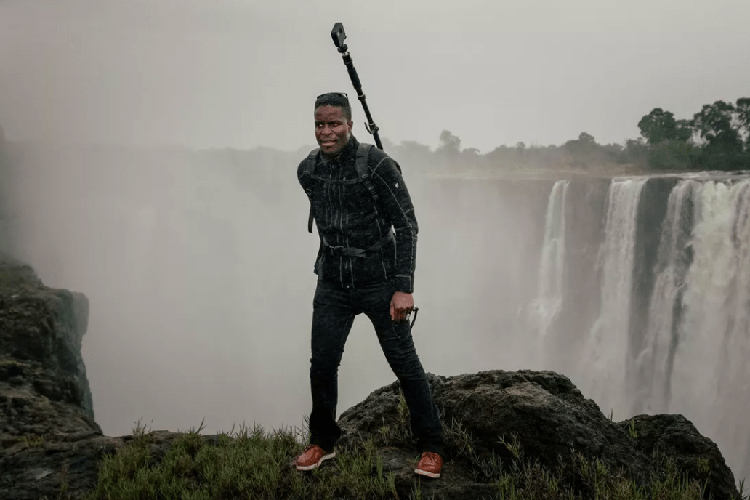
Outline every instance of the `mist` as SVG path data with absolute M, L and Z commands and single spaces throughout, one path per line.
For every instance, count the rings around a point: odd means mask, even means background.
M 301 424 L 310 410 L 309 381 L 309 341 L 315 276 L 312 271 L 319 238 L 306 232 L 307 200 L 295 177 L 300 155 L 277 152 L 190 151 L 181 149 L 83 148 L 35 146 L 17 169 L 10 202 L 20 219 L 15 250 L 19 258 L 31 264 L 47 286 L 83 291 L 90 300 L 90 320 L 82 351 L 94 399 L 95 416 L 106 435 L 127 434 L 139 418 L 156 429 L 187 429 L 204 421 L 207 432 L 230 430 L 233 424 L 257 422 L 269 428 Z M 456 185 L 405 171 L 420 225 L 415 298 L 420 310 L 414 329 L 415 342 L 426 370 L 443 376 L 487 369 L 529 368 L 532 338 L 524 345 L 514 326 L 519 292 L 533 292 L 533 280 L 524 283 L 517 266 L 525 245 L 517 245 L 542 228 L 500 196 L 500 189 Z M 355 322 L 340 370 L 340 412 L 353 405 L 372 391 L 395 380 L 366 317 L 360 315 Z
M 541 0 L 517 6 L 387 2 L 318 2 L 298 8 L 287 2 L 258 5 L 254 2 L 74 1 L 63 3 L 0 0 L 0 120 L 14 161 L 0 184 L 0 194 L 13 225 L 8 250 L 33 267 L 47 286 L 80 291 L 90 299 L 90 318 L 82 347 L 97 420 L 106 435 L 128 435 L 138 419 L 153 429 L 185 430 L 203 424 L 209 434 L 253 421 L 267 428 L 302 425 L 310 410 L 309 353 L 317 233 L 307 234 L 308 201 L 296 179 L 296 167 L 313 146 L 312 104 L 317 93 L 348 90 L 354 107 L 355 137 L 371 143 L 344 68 L 327 35 L 335 21 L 345 23 L 351 50 L 376 121 L 392 144 L 409 139 L 434 146 L 443 128 L 462 136 L 464 147 L 488 151 L 501 144 L 558 144 L 588 130 L 603 143 L 636 136 L 638 119 L 657 105 L 684 116 L 717 99 L 733 100 L 747 92 L 748 74 L 737 69 L 750 55 L 747 31 L 750 9 L 745 2 L 725 1 L 688 9 L 678 2 L 577 3 L 574 9 Z M 425 370 L 443 376 L 494 369 L 536 369 L 572 366 L 578 344 L 557 346 L 551 363 L 540 355 L 540 339 L 529 317 L 540 289 L 538 281 L 547 205 L 554 179 L 469 179 L 437 175 L 436 166 L 393 155 L 402 167 L 419 223 L 414 298 L 420 311 L 412 334 Z M 339 371 L 339 413 L 394 379 L 366 316 L 356 318 Z M 599 299 L 596 288 L 571 315 L 594 309 Z M 566 339 L 587 333 L 579 330 L 561 332 Z M 581 375 L 563 372 L 579 384 Z

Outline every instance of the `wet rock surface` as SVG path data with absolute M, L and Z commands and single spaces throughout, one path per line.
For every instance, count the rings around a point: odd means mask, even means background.
M 100 461 L 107 454 L 113 454 L 124 442 L 122 438 L 111 438 L 94 433 L 81 433 L 46 438 L 38 441 L 21 439 L 11 446 L 5 445 L 0 452 L 0 498 L 20 500 L 29 500 L 67 498 L 79 498 L 96 485 Z
M 714 442 L 700 434 L 692 423 L 682 415 L 661 414 L 657 415 L 640 415 L 616 424 L 620 429 L 632 436 L 638 450 L 647 456 L 662 457 L 672 457 L 678 468 L 686 472 L 689 476 L 708 483 L 716 498 L 730 498 L 737 493 L 734 476 L 728 467 L 718 447 Z
M 450 377 L 429 375 L 434 397 L 447 426 L 469 434 L 473 457 L 468 456 L 453 430 L 447 436 L 446 457 L 448 461 L 443 479 L 428 484 L 427 497 L 434 491 L 436 498 L 477 498 L 467 494 L 460 496 L 446 491 L 457 488 L 469 491 L 485 488 L 476 465 L 495 456 L 509 468 L 518 450 L 522 461 L 537 462 L 551 470 L 560 466 L 574 477 L 580 455 L 589 460 L 599 460 L 611 471 L 618 471 L 645 487 L 660 474 L 660 464 L 669 457 L 691 478 L 707 482 L 706 495 L 725 499 L 739 497 L 734 478 L 715 443 L 700 434 L 690 422 L 680 415 L 643 415 L 617 423 L 609 420 L 592 400 L 586 399 L 567 377 L 553 372 L 517 371 L 489 371 Z M 341 443 L 353 444 L 359 440 L 373 438 L 377 441 L 386 433 L 385 426 L 402 418 L 403 408 L 398 381 L 374 392 L 363 401 L 342 414 L 340 424 L 345 433 Z M 405 468 L 398 474 L 402 492 L 406 492 L 415 480 Z M 391 446 L 407 449 L 416 443 L 408 439 L 395 439 Z
M 88 322 L 88 301 L 83 294 L 45 287 L 30 267 L 5 257 L 0 257 L 0 497 L 12 499 L 54 497 L 64 479 L 77 488 L 88 487 L 95 478 L 98 458 L 103 450 L 109 449 L 108 438 L 101 436 L 101 430 L 94 420 L 92 401 L 81 353 L 81 344 Z
M 45 287 L 30 267 L 6 260 L 0 263 L 0 416 L 0 439 L 6 435 L 73 433 L 101 430 L 94 420 L 92 398 L 81 354 L 81 342 L 87 327 L 88 315 L 88 300 L 83 294 Z
M 497 490 L 491 476 L 521 458 L 553 469 L 561 465 L 574 475 L 580 457 L 600 460 L 609 470 L 618 471 L 647 487 L 663 459 L 669 458 L 690 477 L 705 482 L 707 494 L 718 500 L 738 497 L 735 481 L 717 446 L 680 415 L 639 415 L 623 422 L 612 422 L 564 376 L 550 371 L 490 371 L 449 377 L 428 375 L 446 430 L 446 462 L 442 478 L 433 481 L 412 474 L 419 455 L 407 426 L 408 416 L 397 382 L 377 390 L 341 415 L 340 424 L 344 432 L 339 448 L 355 447 L 364 440 L 374 439 L 385 472 L 393 473 L 399 498 L 408 498 L 418 490 L 422 498 L 455 499 L 495 498 Z M 93 418 L 91 397 L 79 348 L 87 326 L 88 302 L 82 294 L 45 287 L 28 266 L 0 259 L 0 499 L 81 498 L 95 486 L 101 461 L 132 440 L 133 436 L 105 437 Z M 180 433 L 157 431 L 149 434 L 151 465 L 159 463 Z M 497 466 L 487 467 L 495 459 Z

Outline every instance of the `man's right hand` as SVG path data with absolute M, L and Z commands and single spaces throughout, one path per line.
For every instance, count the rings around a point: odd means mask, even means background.
M 410 293 L 396 291 L 393 296 L 390 303 L 390 313 L 392 321 L 398 323 L 403 321 L 407 321 L 408 316 L 414 308 L 414 302 L 413 295 Z

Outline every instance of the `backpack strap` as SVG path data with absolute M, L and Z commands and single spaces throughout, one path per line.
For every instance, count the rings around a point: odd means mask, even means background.
M 368 158 L 370 150 L 373 146 L 369 144 L 360 143 L 358 147 L 355 162 L 355 168 L 358 176 L 362 181 L 364 185 L 368 190 L 377 204 L 378 197 L 371 179 L 368 164 Z
M 370 150 L 373 146 L 369 144 L 360 143 L 357 149 L 355 161 L 355 169 L 359 177 L 376 203 L 378 200 L 378 196 L 371 179 L 368 163 L 368 159 Z M 303 175 L 309 176 L 313 175 L 317 164 L 317 160 L 319 149 L 314 149 L 309 153 L 308 157 L 304 160 Z M 312 224 L 314 219 L 313 208 L 313 190 L 306 191 L 310 202 L 310 210 L 308 220 L 308 232 L 312 234 Z
M 319 148 L 312 150 L 304 161 L 303 172 L 303 176 L 310 176 L 314 173 L 317 162 L 317 159 Z M 313 196 L 314 190 L 306 187 L 305 190 L 310 202 L 310 208 L 308 220 L 308 232 L 312 234 L 312 225 L 314 217 L 313 210 Z

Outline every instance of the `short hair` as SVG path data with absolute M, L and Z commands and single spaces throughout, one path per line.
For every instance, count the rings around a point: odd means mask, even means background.
M 341 108 L 347 121 L 351 121 L 352 117 L 352 112 L 350 103 L 347 94 L 339 92 L 332 92 L 328 93 L 322 94 L 316 98 L 315 105 L 315 111 L 321 106 L 327 105 Z

